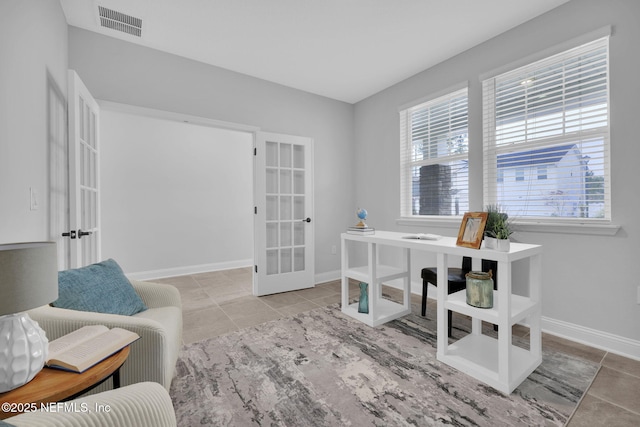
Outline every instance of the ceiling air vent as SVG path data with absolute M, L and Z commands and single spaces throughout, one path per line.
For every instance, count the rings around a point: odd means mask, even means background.
M 104 7 L 98 5 L 99 18 L 102 27 L 108 28 L 126 33 L 134 36 L 141 37 L 142 24 L 142 20 Z

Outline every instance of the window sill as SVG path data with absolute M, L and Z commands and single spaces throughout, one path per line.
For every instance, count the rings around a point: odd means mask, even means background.
M 621 226 L 612 224 L 607 222 L 597 223 L 541 222 L 513 220 L 513 228 L 518 232 L 553 233 L 610 236 L 616 235 Z M 459 229 L 462 217 L 446 217 L 422 218 L 414 218 L 405 217 L 396 219 L 396 224 L 404 226 L 433 227 Z

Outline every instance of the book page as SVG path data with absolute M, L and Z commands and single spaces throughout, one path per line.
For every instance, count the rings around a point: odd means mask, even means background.
M 55 340 L 49 342 L 48 360 L 57 358 L 61 354 L 70 348 L 108 331 L 107 327 L 103 325 L 89 325 L 81 328 Z
M 84 341 L 77 345 L 73 346 L 60 354 L 55 359 L 51 358 L 48 362 L 48 366 L 59 366 L 82 372 L 92 366 L 118 351 L 127 345 L 137 340 L 139 337 L 136 333 L 120 328 L 114 328 Z

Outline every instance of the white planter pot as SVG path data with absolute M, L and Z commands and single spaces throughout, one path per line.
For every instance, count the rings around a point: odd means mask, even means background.
M 485 236 L 484 238 L 485 244 L 485 248 L 490 249 L 497 249 L 497 239 L 492 237 Z
M 508 239 L 496 239 L 497 241 L 497 250 L 500 251 L 505 252 L 509 252 L 510 250 L 510 240 Z

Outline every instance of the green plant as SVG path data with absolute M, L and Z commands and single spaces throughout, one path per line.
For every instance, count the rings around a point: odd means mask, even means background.
M 491 232 L 491 237 L 494 237 L 498 239 L 508 239 L 513 232 L 509 219 L 507 218 L 505 213 L 505 215 L 500 215 L 498 216 Z
M 499 225 L 502 229 L 502 222 L 508 219 L 507 213 L 501 212 L 500 205 L 494 204 L 496 205 L 487 205 L 486 210 L 488 214 L 487 220 L 485 226 L 485 230 L 484 235 L 490 237 L 496 237 L 498 230 Z

